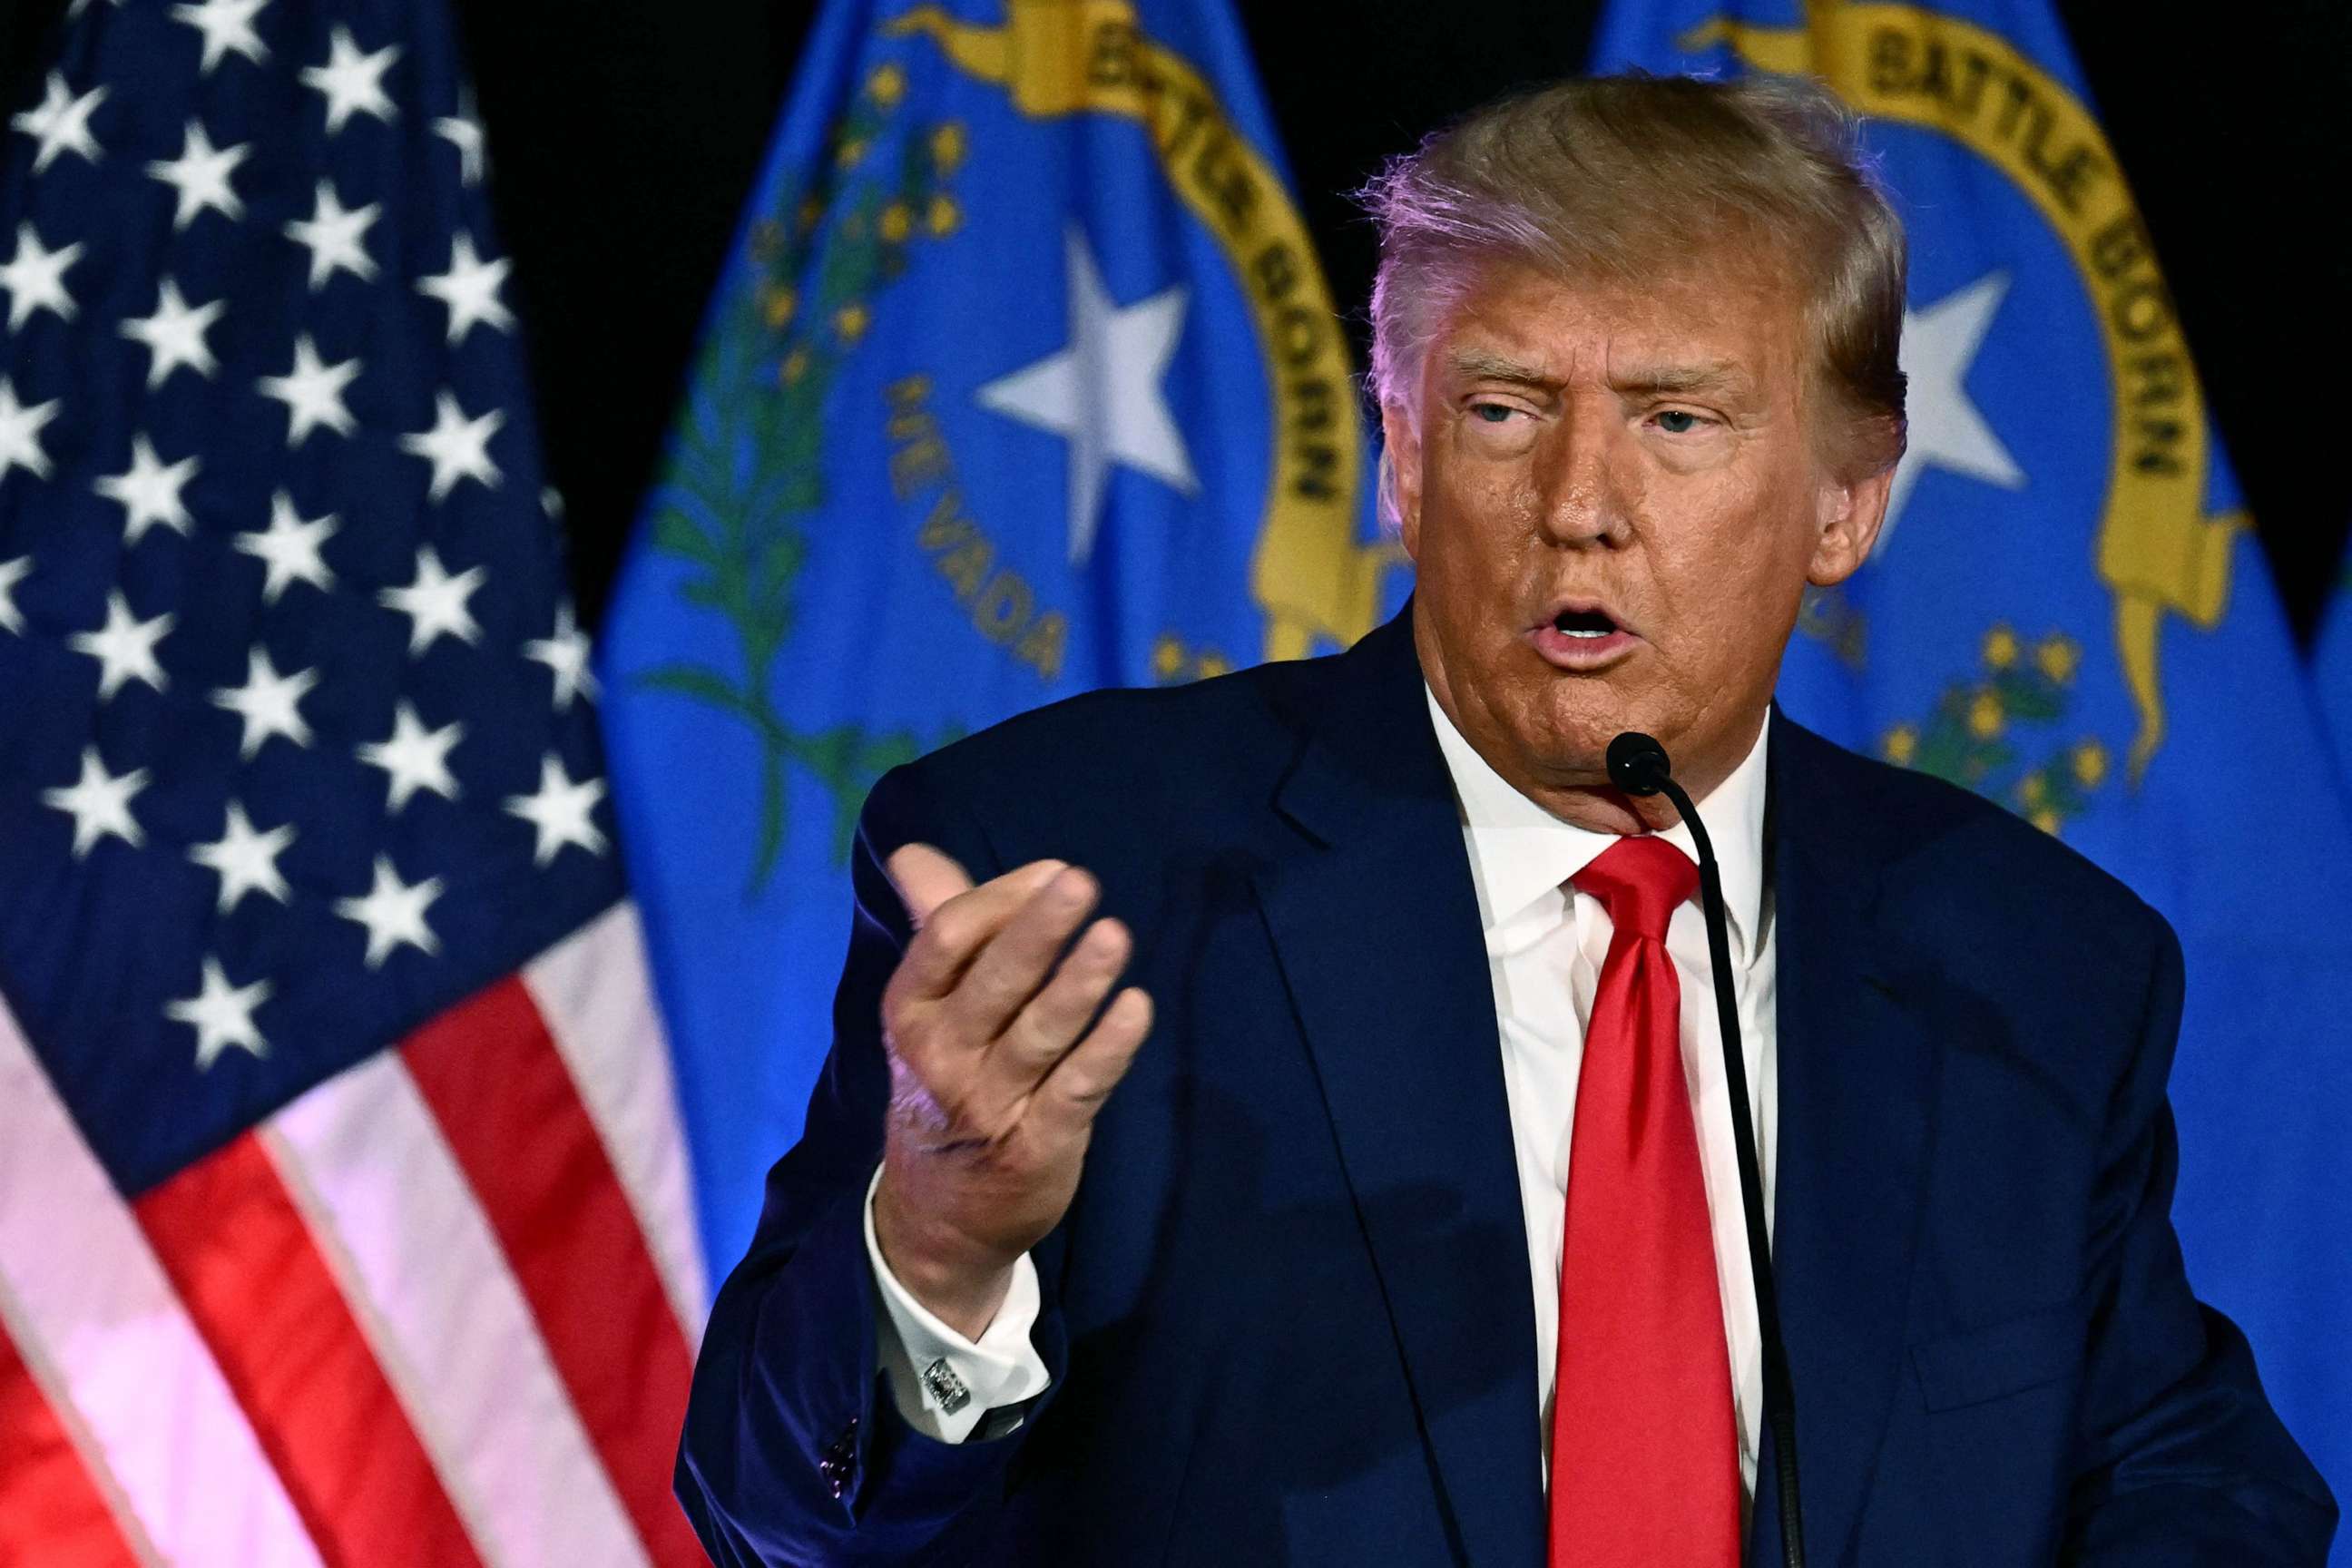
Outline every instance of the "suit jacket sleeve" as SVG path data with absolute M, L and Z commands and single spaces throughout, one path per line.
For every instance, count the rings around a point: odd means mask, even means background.
M 680 1502 L 717 1563 L 913 1564 L 946 1555 L 987 1521 L 1003 1497 L 1008 1465 L 1026 1431 L 946 1445 L 908 1425 L 877 1369 L 877 1296 L 863 1233 L 864 1195 L 881 1153 L 889 1076 L 880 1037 L 879 997 L 911 934 L 901 905 L 882 868 L 888 852 L 919 838 L 951 854 L 980 881 L 1002 869 L 971 814 L 938 797 L 919 763 L 887 774 L 869 797 L 851 854 L 856 918 L 835 1006 L 833 1040 L 798 1143 L 771 1172 L 761 1221 L 749 1252 L 719 1292 L 698 1357 L 676 1479 Z M 1064 1376 L 1065 1345 L 1050 1280 L 1041 1280 L 1044 1299 L 1033 1339 L 1054 1381 L 1027 1414 L 1047 1402 Z
M 2142 1034 L 2110 1106 L 2092 1236 L 2089 1353 L 2079 1446 L 2084 1466 L 2074 1485 L 2061 1562 L 2090 1568 L 2245 1568 L 2255 1563 L 2324 1568 L 2336 1515 L 2327 1489 L 2272 1410 L 2262 1390 L 2247 1342 L 2232 1323 L 2192 1297 L 2169 1216 L 2177 1170 L 2177 1147 L 2166 1086 L 2175 1049 L 2183 995 L 2180 948 L 2168 925 L 2151 914 L 2155 941 Z

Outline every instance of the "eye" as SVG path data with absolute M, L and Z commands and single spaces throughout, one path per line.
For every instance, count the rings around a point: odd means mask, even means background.
M 1475 421 L 1492 426 L 1498 426 L 1508 421 L 1511 416 L 1521 411 L 1508 405 L 1496 403 L 1477 403 L 1470 405 L 1469 411 Z
M 1660 427 L 1670 434 L 1678 435 L 1687 434 L 1698 428 L 1704 421 L 1701 416 L 1687 410 L 1669 409 L 1660 411 L 1655 416 Z

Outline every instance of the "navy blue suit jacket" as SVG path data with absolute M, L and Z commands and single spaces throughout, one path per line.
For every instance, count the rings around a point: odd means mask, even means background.
M 854 856 L 857 910 L 826 1064 L 800 1142 L 774 1169 L 757 1239 L 722 1290 L 702 1349 L 678 1471 L 680 1499 L 719 1563 L 1540 1566 L 1545 1535 L 1532 1301 L 1492 994 L 1457 808 L 1428 717 L 1406 616 L 1345 653 L 1169 690 L 1093 694 L 1017 719 L 892 773 L 871 795 Z M 2183 984 L 2177 942 L 2158 915 L 2079 856 L 1968 793 L 1843 752 L 1775 713 L 1769 754 L 1768 852 L 1780 973 L 1776 1247 L 1811 1564 L 2321 1564 L 2335 1517 L 2326 1490 L 2267 1405 L 2243 1338 L 2189 1293 L 2168 1215 L 2176 1152 L 2165 1092 Z M 954 1447 L 911 1431 L 877 1373 L 876 1306 L 860 1225 L 888 1091 L 877 1003 L 908 931 L 879 860 L 909 838 L 940 845 L 981 879 L 1042 856 L 1087 866 L 1139 939 L 1131 976 L 1157 999 L 1156 1030 L 1100 1117 L 1073 1210 L 1035 1254 L 1045 1301 L 1034 1339 L 1054 1376 L 1051 1391 Z M 1748 1560 L 1778 1562 L 1777 1509 L 1761 1481 Z

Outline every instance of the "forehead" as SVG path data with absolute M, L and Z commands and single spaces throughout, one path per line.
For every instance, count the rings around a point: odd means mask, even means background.
M 1655 277 L 1633 280 L 1568 277 L 1519 262 L 1492 262 L 1474 274 L 1433 339 L 1429 372 L 1434 375 L 1473 374 L 1491 363 L 1523 367 L 1558 383 L 1608 379 L 1632 374 L 1711 368 L 1767 387 L 1798 381 L 1807 326 L 1802 296 L 1794 283 L 1767 268 L 1713 258 L 1664 268 Z

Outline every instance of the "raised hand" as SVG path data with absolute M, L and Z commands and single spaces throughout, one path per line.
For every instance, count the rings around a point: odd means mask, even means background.
M 1129 958 L 1132 938 L 1118 920 L 1097 919 L 1070 945 L 1099 899 L 1099 887 L 1088 873 L 1056 861 L 1032 862 L 975 888 L 959 864 L 927 845 L 908 844 L 887 861 L 917 931 L 882 997 L 882 1019 L 892 1079 L 883 1172 L 874 1202 L 877 1239 L 891 1272 L 930 1311 L 968 1338 L 978 1338 L 1001 1307 L 1016 1261 L 1063 1217 L 1075 1193 L 1096 1114 L 1123 1076 L 1149 1030 L 1153 1008 L 1145 992 L 1130 986 L 1102 1007 Z

